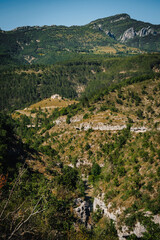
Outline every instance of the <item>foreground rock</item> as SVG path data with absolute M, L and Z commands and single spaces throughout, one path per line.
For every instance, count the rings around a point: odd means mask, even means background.
M 83 200 L 79 198 L 75 200 L 75 204 L 79 206 L 74 209 L 74 210 L 80 221 L 80 223 L 84 224 L 85 226 L 86 227 L 90 229 L 91 227 L 91 226 L 88 222 L 90 216 L 91 208 L 89 202 L 85 201 L 84 202 Z
M 112 205 L 110 203 L 106 206 L 103 199 L 103 194 L 101 198 L 98 197 L 94 198 L 93 207 L 93 211 L 97 211 L 99 207 L 102 211 L 104 216 L 105 216 L 114 221 L 116 229 L 118 234 L 119 240 L 126 240 L 128 236 L 134 234 L 139 238 L 143 237 L 143 233 L 147 232 L 146 231 L 146 229 L 140 222 L 136 222 L 135 227 L 134 225 L 133 230 L 130 230 L 128 226 L 124 225 L 121 226 L 121 229 L 119 229 L 119 225 L 118 223 L 120 215 L 122 214 L 125 209 L 126 208 L 119 208 L 114 211 L 110 209 Z M 152 216 L 152 214 L 151 212 L 147 212 L 146 211 L 145 216 L 150 217 L 155 224 L 159 224 L 160 226 L 160 216 L 158 215 Z

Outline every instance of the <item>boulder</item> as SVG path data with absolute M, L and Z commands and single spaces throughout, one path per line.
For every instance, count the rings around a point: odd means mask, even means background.
M 83 200 L 79 198 L 77 199 L 73 202 L 77 205 L 80 205 L 74 209 L 74 210 L 76 214 L 80 220 L 80 222 L 84 224 L 87 228 L 90 228 L 90 223 L 88 226 L 88 220 L 90 215 L 90 211 L 91 211 L 90 205 L 87 201 L 83 201 Z

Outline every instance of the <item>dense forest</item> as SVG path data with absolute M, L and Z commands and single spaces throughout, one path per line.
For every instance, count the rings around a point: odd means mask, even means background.
M 159 66 L 160 62 L 160 54 L 148 54 L 144 55 L 141 55 L 129 57 L 119 57 L 91 56 L 89 57 L 85 56 L 73 59 L 74 60 L 48 66 L 38 65 L 26 65 L 19 67 L 14 67 L 2 68 L 0 78 L 1 85 L 0 100 L 0 110 L 14 110 L 19 108 L 23 108 L 50 96 L 57 93 L 66 98 L 77 98 L 83 95 L 88 98 L 90 98 L 96 93 L 108 88 L 113 83 L 115 84 L 125 80 L 130 81 L 136 81 L 134 78 L 138 81 L 153 77 L 159 74 L 156 70 Z

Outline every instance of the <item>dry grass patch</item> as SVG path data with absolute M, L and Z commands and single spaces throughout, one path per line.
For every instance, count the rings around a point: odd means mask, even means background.
M 46 99 L 45 99 L 37 103 L 30 106 L 29 109 L 33 109 L 36 108 L 34 109 L 40 108 L 44 109 L 47 108 L 47 109 L 51 108 L 53 110 L 54 108 L 58 108 L 67 107 L 67 106 L 78 102 L 74 100 L 62 99 L 61 100 L 48 98 Z

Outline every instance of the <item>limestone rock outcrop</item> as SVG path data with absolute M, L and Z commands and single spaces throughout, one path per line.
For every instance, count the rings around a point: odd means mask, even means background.
M 150 34 L 154 35 L 158 34 L 157 33 L 154 29 L 149 26 L 146 28 L 145 27 L 139 30 L 136 34 L 137 35 L 141 37 L 144 37 Z
M 137 36 L 142 37 L 148 36 L 150 34 L 155 36 L 156 34 L 157 36 L 157 32 L 154 29 L 149 26 L 148 27 L 144 27 L 138 31 L 136 32 L 133 27 L 130 28 L 126 30 L 120 38 L 119 40 L 122 42 L 125 42 L 131 39 L 132 39 Z
M 104 216 L 108 217 L 108 218 L 113 220 L 115 224 L 116 229 L 118 234 L 119 240 L 126 240 L 127 237 L 133 234 L 134 234 L 139 238 L 143 237 L 143 233 L 146 232 L 146 228 L 139 222 L 136 222 L 135 226 L 134 226 L 133 230 L 131 230 L 127 227 L 129 226 L 123 225 L 122 224 L 121 229 L 119 229 L 119 225 L 118 221 L 119 217 L 125 209 L 126 208 L 119 208 L 114 211 L 111 208 L 111 203 L 109 203 L 106 207 L 106 205 L 103 199 L 104 199 L 104 194 L 101 195 L 103 196 L 94 198 L 93 207 L 93 211 L 96 211 L 99 207 L 102 211 Z M 153 217 L 152 218 L 152 221 L 157 224 L 160 224 L 160 216 L 158 215 L 153 216 L 152 215 L 152 213 L 150 212 L 146 212 L 146 216 L 151 216 Z
M 80 222 L 84 224 L 87 228 L 91 228 L 90 223 L 89 225 L 88 221 L 90 214 L 91 208 L 89 202 L 85 201 L 84 201 L 80 198 L 77 199 L 76 198 L 74 203 L 79 206 L 73 209 L 80 220 Z
M 136 32 L 135 32 L 133 27 L 132 27 L 128 29 L 124 32 L 122 37 L 121 38 L 121 42 L 124 42 L 130 39 L 132 39 L 136 36 Z

